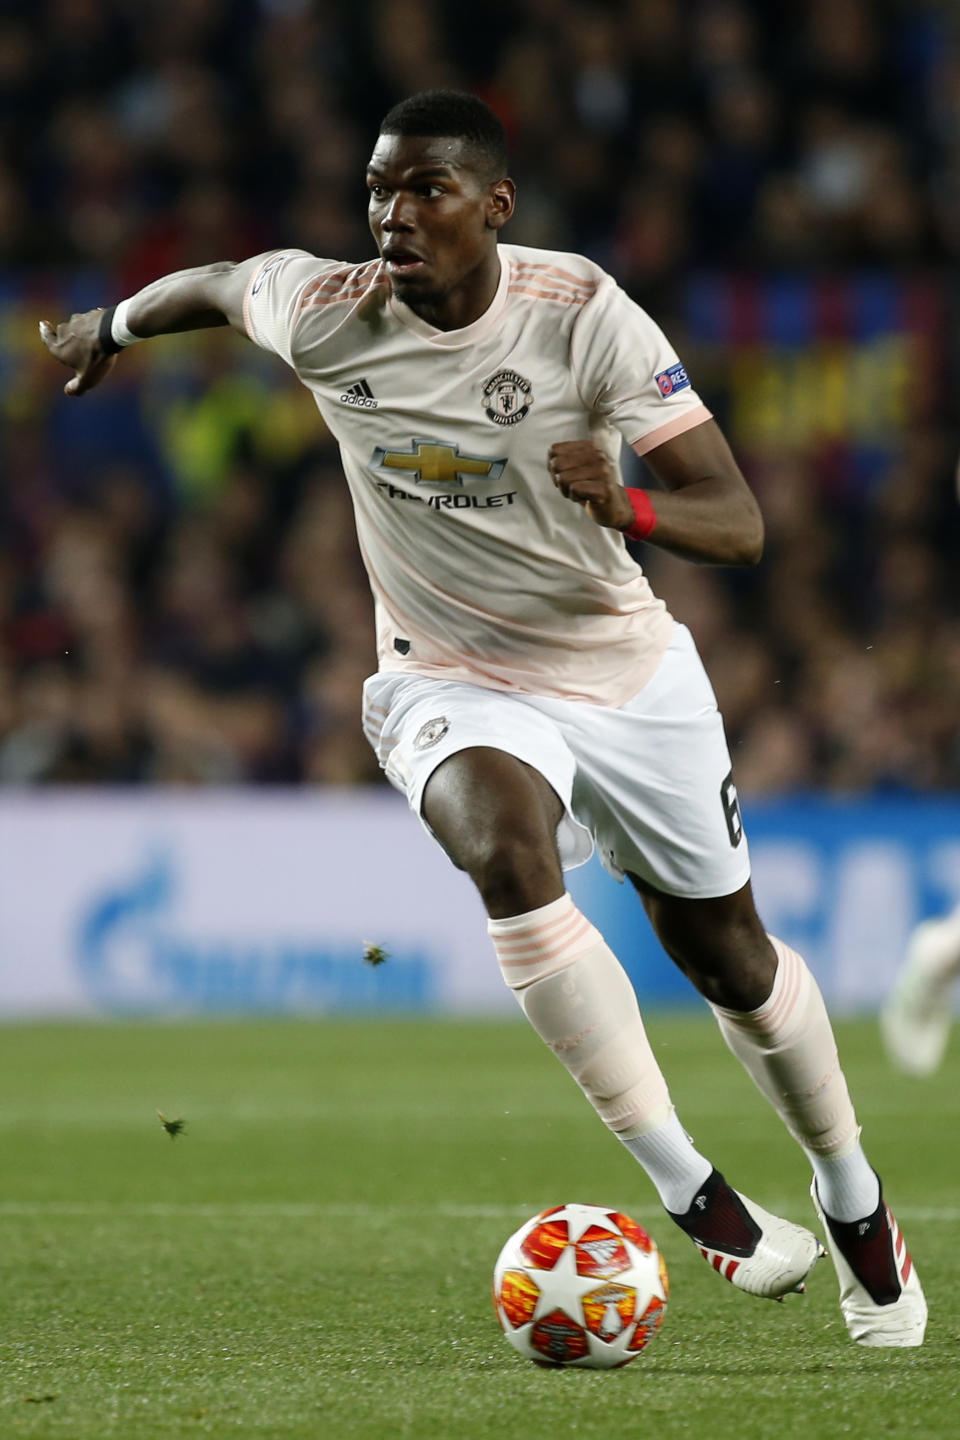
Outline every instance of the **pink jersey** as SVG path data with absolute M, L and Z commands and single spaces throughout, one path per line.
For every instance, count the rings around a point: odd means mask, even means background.
M 255 343 L 283 357 L 313 394 L 325 422 L 339 444 L 375 603 L 380 668 L 458 680 L 492 688 L 617 706 L 635 694 L 652 675 L 669 642 L 673 622 L 616 532 L 600 527 L 557 490 L 547 470 L 548 449 L 556 441 L 589 438 L 618 464 L 622 439 L 641 454 L 710 418 L 662 330 L 598 266 L 578 255 L 500 245 L 500 286 L 487 312 L 458 331 L 437 331 L 396 298 L 380 261 L 354 266 L 290 251 L 268 255 L 250 282 L 244 304 L 245 327 Z

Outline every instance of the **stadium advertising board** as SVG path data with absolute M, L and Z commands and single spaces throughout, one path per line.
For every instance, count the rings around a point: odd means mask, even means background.
M 515 1002 L 502 983 L 486 933 L 484 913 L 472 889 L 391 792 L 47 792 L 7 794 L 0 815 L 0 1015 L 174 1013 L 394 1012 L 515 1013 Z M 902 801 L 843 803 L 805 800 L 747 807 L 756 893 L 767 927 L 804 952 L 835 1008 L 849 1011 L 874 1009 L 886 992 L 911 927 L 922 916 L 960 900 L 960 804 Z M 647 1004 L 695 1004 L 694 993 L 654 943 L 635 897 L 592 863 L 569 876 L 572 893 L 622 957 Z M 384 964 L 363 958 L 371 945 L 389 952 Z

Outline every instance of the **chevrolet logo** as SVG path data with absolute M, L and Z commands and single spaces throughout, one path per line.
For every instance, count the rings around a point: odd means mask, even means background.
M 460 454 L 458 446 L 434 440 L 413 439 L 410 451 L 389 451 L 377 446 L 374 451 L 371 464 L 377 469 L 385 468 L 409 472 L 418 483 L 449 483 L 461 485 L 465 477 L 474 476 L 495 480 L 501 476 L 506 464 L 506 459 L 493 460 Z

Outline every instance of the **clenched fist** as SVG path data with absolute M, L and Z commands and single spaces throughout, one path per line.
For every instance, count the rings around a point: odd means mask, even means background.
M 548 468 L 555 484 L 565 497 L 585 507 L 587 513 L 598 525 L 619 530 L 628 529 L 635 521 L 634 510 L 624 491 L 619 470 L 601 450 L 588 439 L 554 443 L 548 452 Z

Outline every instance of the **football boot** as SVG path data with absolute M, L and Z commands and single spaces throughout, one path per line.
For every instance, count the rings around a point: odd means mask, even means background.
M 919 1347 L 923 1341 L 927 1317 L 927 1306 L 916 1270 L 898 1225 L 882 1195 L 875 1213 L 859 1221 L 839 1222 L 828 1218 L 821 1205 L 815 1180 L 811 1187 L 812 1201 L 831 1246 L 830 1252 L 839 1280 L 841 1309 L 849 1334 L 858 1344 L 870 1347 Z
M 736 1287 L 751 1295 L 779 1300 L 789 1292 L 803 1293 L 806 1278 L 825 1250 L 812 1232 L 768 1212 L 729 1186 L 720 1172 L 714 1169 L 701 1188 L 688 1211 L 681 1215 L 668 1212 L 677 1225 L 687 1233 L 711 1267 Z

